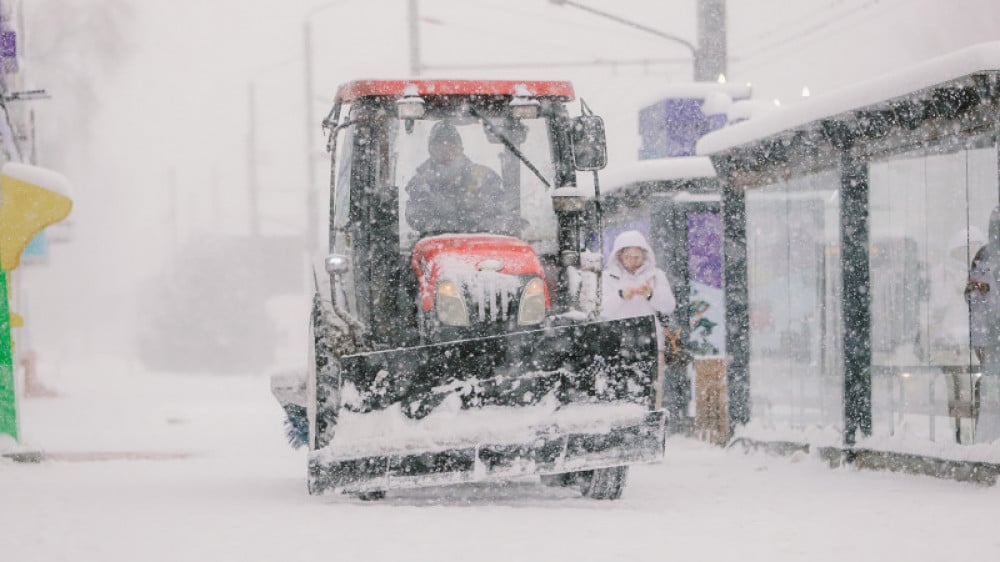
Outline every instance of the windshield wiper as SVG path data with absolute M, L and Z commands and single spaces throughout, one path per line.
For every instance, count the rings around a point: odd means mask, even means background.
M 532 171 L 547 188 L 551 188 L 551 184 L 542 174 L 524 155 L 491 121 L 480 114 L 473 106 L 469 108 L 473 115 L 482 120 L 487 129 L 498 138 L 499 138 L 504 145 L 509 150 L 523 162 L 528 169 Z

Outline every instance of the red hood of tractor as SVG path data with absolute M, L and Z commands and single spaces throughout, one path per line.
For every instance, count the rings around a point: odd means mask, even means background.
M 422 239 L 412 248 L 411 267 L 418 280 L 420 291 L 420 299 L 423 310 L 429 311 L 434 308 L 435 289 L 443 276 L 455 280 L 472 277 L 483 271 L 511 275 L 536 275 L 544 281 L 545 277 L 540 261 L 530 245 L 515 237 L 488 234 L 446 234 Z M 549 303 L 548 287 L 546 283 L 546 307 Z

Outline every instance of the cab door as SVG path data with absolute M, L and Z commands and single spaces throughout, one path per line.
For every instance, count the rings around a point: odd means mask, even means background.
M 390 169 L 389 128 L 391 121 L 380 108 L 377 100 L 363 100 L 352 109 L 351 120 L 354 124 L 345 128 L 344 150 L 349 152 L 343 155 L 335 184 L 333 253 L 350 256 L 350 268 L 341 281 L 349 312 L 365 327 L 365 342 L 375 350 L 398 346 L 400 334 L 400 320 L 406 316 L 399 308 L 397 290 L 401 283 L 402 264 L 398 240 L 397 189 L 392 183 Z
M 347 311 L 354 319 L 364 323 L 368 312 L 365 296 L 357 294 L 359 286 L 364 286 L 363 282 L 365 262 L 363 252 L 359 252 L 358 244 L 363 216 L 363 200 L 354 179 L 358 166 L 354 163 L 358 139 L 356 124 L 350 124 L 338 129 L 333 161 L 336 168 L 332 175 L 333 188 L 330 214 L 330 253 L 345 256 L 349 259 L 350 267 L 332 280 L 332 298 L 334 302 Z M 342 115 L 350 115 L 346 107 Z

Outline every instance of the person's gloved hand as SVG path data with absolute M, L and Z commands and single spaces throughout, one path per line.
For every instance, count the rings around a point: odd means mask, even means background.
M 635 296 L 639 296 L 648 299 L 652 296 L 652 289 L 647 283 L 634 288 L 627 288 L 621 291 L 621 295 L 624 300 L 629 300 Z
M 984 282 L 976 281 L 969 281 L 965 290 L 966 294 L 967 293 L 974 291 L 984 294 L 989 292 L 990 288 L 988 284 Z

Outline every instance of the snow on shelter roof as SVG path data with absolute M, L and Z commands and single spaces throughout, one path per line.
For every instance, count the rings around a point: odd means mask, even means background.
M 878 78 L 848 86 L 827 94 L 813 97 L 799 103 L 776 110 L 767 114 L 705 135 L 697 144 L 697 154 L 706 156 L 772 136 L 784 131 L 798 128 L 821 119 L 834 117 L 853 110 L 868 107 L 983 71 L 1000 70 L 1000 41 L 976 45 L 911 66 Z
M 32 165 L 15 162 L 6 162 L 0 170 L 0 174 L 9 176 L 20 180 L 55 192 L 65 196 L 69 197 L 71 193 L 71 185 L 68 179 L 60 173 L 44 168 Z
M 471 80 L 439 79 L 416 79 L 414 80 L 358 80 L 345 83 L 338 88 L 336 97 L 345 103 L 361 97 L 398 97 L 403 95 L 405 89 L 410 86 L 415 86 L 419 95 L 513 95 L 517 86 L 524 86 L 532 95 L 540 97 L 556 97 L 567 101 L 575 98 L 572 83 L 565 81 Z
M 616 167 L 609 167 L 601 176 L 601 190 L 605 195 L 633 184 L 643 182 L 679 180 L 697 178 L 714 178 L 716 174 L 710 159 L 706 157 L 673 157 L 643 160 Z
M 658 102 L 664 99 L 700 99 L 715 93 L 723 93 L 735 100 L 750 98 L 751 92 L 751 86 L 733 83 L 701 82 L 692 82 L 690 83 L 676 83 L 664 86 L 644 93 L 638 101 L 639 107 L 644 107 Z

